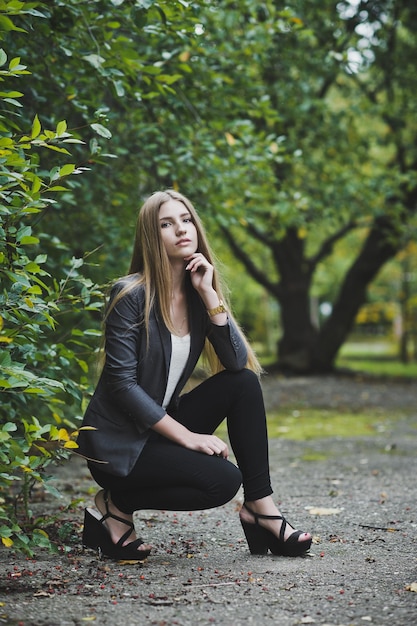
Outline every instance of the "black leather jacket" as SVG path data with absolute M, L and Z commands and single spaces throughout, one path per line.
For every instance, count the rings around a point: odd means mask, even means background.
M 123 477 L 130 473 L 151 433 L 151 429 L 166 413 L 162 405 L 167 383 L 171 352 L 171 335 L 155 309 L 151 313 L 149 323 L 149 345 L 147 346 L 146 330 L 138 322 L 142 319 L 144 306 L 144 289 L 142 285 L 132 289 L 120 299 L 106 320 L 105 337 L 105 364 L 93 396 L 85 413 L 82 426 L 93 428 L 88 430 L 80 430 L 78 438 L 78 452 L 89 459 L 104 471 Z M 191 286 L 188 290 L 189 300 L 189 319 L 191 339 L 190 352 L 185 368 L 173 394 L 169 409 L 175 405 L 184 386 L 191 375 L 203 350 L 205 338 L 209 339 L 225 369 L 239 371 L 245 367 L 247 360 L 247 349 L 232 319 L 224 326 L 218 326 L 212 323 L 197 292 Z M 111 293 L 110 302 L 130 279 L 129 277 L 117 282 Z

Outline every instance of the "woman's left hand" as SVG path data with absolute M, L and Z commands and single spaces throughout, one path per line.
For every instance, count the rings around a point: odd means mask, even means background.
M 213 285 L 213 275 L 214 269 L 202 253 L 195 253 L 184 259 L 187 263 L 186 270 L 190 271 L 192 286 L 200 293 L 212 289 Z

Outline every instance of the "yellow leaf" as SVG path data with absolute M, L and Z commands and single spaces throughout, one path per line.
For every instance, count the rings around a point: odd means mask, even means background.
M 183 51 L 179 56 L 179 60 L 182 62 L 187 62 L 190 58 L 190 52 L 188 51 Z
M 298 230 L 298 236 L 300 239 L 304 239 L 307 235 L 307 229 L 303 227 L 300 227 Z
M 314 507 L 308 507 L 308 510 L 311 515 L 318 515 L 322 516 L 329 515 L 335 515 L 341 513 L 343 509 L 334 508 Z
M 233 146 L 236 142 L 236 140 L 232 134 L 228 132 L 226 132 L 225 135 L 227 143 L 231 146 Z
M 271 153 L 276 154 L 278 152 L 279 148 L 277 143 L 276 142 L 272 142 L 269 147 Z
M 5 547 L 11 547 L 13 544 L 13 540 L 11 539 L 6 537 L 2 537 L 2 542 Z
M 58 438 L 59 440 L 63 440 L 67 442 L 69 441 L 70 437 L 67 430 L 64 428 L 60 428 L 58 434 Z
M 406 590 L 409 591 L 413 592 L 417 592 L 417 582 L 414 582 L 407 586 L 406 585 Z
M 24 465 L 20 465 L 20 468 L 24 471 L 28 473 L 33 473 L 33 472 L 32 468 L 29 467 Z
M 77 443 L 74 441 L 67 441 L 64 445 L 63 447 L 67 449 L 74 449 L 79 447 Z
M 2 336 L 0 336 L 0 342 L 5 343 L 10 343 L 14 340 L 10 337 Z

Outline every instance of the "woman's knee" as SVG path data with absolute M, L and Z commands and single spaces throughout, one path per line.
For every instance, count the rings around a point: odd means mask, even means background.
M 228 460 L 222 459 L 218 459 L 219 464 L 215 484 L 212 483 L 212 492 L 215 492 L 215 499 L 217 500 L 215 506 L 219 506 L 228 502 L 235 496 L 242 484 L 243 477 L 239 468 Z
M 239 386 L 244 385 L 255 386 L 259 386 L 259 379 L 257 375 L 251 370 L 246 368 L 236 372 L 232 372 L 227 370 L 223 370 L 220 374 L 229 378 L 230 382 L 235 384 Z
M 247 369 L 243 369 L 238 372 L 221 372 L 227 376 L 227 384 L 229 392 L 230 393 L 236 392 L 241 397 L 248 393 L 252 395 L 253 394 L 262 395 L 262 392 L 258 376 L 251 370 Z

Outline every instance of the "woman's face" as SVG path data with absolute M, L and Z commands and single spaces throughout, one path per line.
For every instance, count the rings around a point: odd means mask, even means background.
M 192 219 L 191 214 L 183 203 L 175 199 L 171 199 L 162 204 L 159 210 L 159 218 L 161 230 L 161 237 L 170 261 L 183 261 L 192 254 L 197 251 L 198 243 L 197 231 Z

